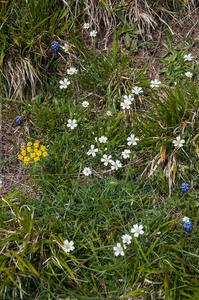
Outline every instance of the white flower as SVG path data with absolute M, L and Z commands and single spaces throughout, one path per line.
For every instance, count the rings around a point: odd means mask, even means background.
M 124 158 L 125 159 L 129 157 L 131 155 L 128 155 L 132 152 L 130 150 L 126 149 L 122 152 L 123 159 Z
M 63 88 L 67 88 L 70 83 L 70 82 L 66 77 L 63 82 L 62 80 L 58 82 L 60 83 L 60 88 L 63 89 Z
M 89 106 L 89 102 L 87 101 L 83 101 L 82 106 L 83 107 L 85 108 Z
M 112 115 L 111 111 L 107 111 L 106 114 L 108 116 L 112 116 Z
M 88 29 L 90 26 L 90 24 L 89 23 L 85 23 L 83 27 L 84 29 Z
M 62 247 L 63 250 L 67 253 L 74 250 L 76 248 L 72 245 L 74 245 L 74 242 L 72 241 L 68 242 L 70 241 L 66 240 L 65 239 L 64 244 Z
M 121 245 L 121 243 L 117 243 L 117 246 L 113 247 L 114 252 L 115 251 L 114 255 L 115 253 L 115 256 L 122 255 L 120 256 L 124 256 L 124 251 L 122 250 L 126 249 L 126 248 L 125 244 L 123 248 Z
M 122 236 L 123 243 L 126 244 L 124 243 L 130 244 L 131 242 L 132 237 L 129 235 L 126 234 Z
M 99 142 L 102 143 L 106 143 L 107 141 L 107 137 L 103 136 L 102 135 L 99 139 Z
M 134 134 L 131 134 L 131 136 L 127 138 L 128 143 L 126 144 L 130 146 L 132 144 L 133 145 L 137 145 L 137 142 L 135 142 L 140 140 L 137 138 L 135 138 Z
M 160 231 L 156 233 L 159 235 L 161 235 L 161 231 Z
M 94 30 L 90 32 L 90 36 L 92 37 L 96 37 L 97 31 Z
M 77 74 L 78 70 L 76 68 L 70 67 L 71 68 L 67 70 L 67 74 L 70 75 Z
M 131 229 L 131 233 L 134 233 L 134 236 L 137 237 L 139 236 L 140 233 L 141 235 L 145 233 L 144 232 L 143 229 L 142 231 L 143 227 L 142 225 L 137 226 L 139 225 L 137 224 L 132 227 L 135 227 Z
M 82 171 L 85 176 L 87 176 L 91 174 L 91 171 L 89 167 L 85 167 L 83 171 Z
M 124 98 L 124 102 L 128 102 L 130 106 L 130 103 L 131 105 L 133 100 L 134 102 L 134 97 L 131 95 L 127 95 L 129 96 L 125 95 Z
M 75 119 L 73 120 L 69 119 L 68 122 L 67 127 L 71 127 L 69 128 L 74 129 L 76 126 L 77 128 L 76 120 Z
M 98 151 L 97 147 L 96 149 L 94 149 L 94 145 L 91 145 L 91 149 L 87 152 L 87 155 L 91 155 L 90 154 L 94 157 L 96 156 L 95 152 L 99 152 Z
M 182 147 L 183 145 L 184 142 L 185 144 L 185 140 L 182 139 L 181 141 L 180 136 L 179 136 L 176 138 L 177 139 L 172 142 L 176 148 L 177 146 Z
M 95 139 L 96 143 L 98 140 L 98 138 L 96 136 Z
M 192 61 L 193 57 L 191 53 L 187 55 L 184 55 L 184 61 Z
M 143 93 L 143 91 L 141 87 L 136 86 L 132 89 L 132 93 L 137 94 L 135 95 L 139 95 L 139 94 Z
M 189 218 L 185 216 L 183 219 L 183 222 L 189 222 Z
M 185 75 L 186 76 L 190 78 L 192 78 L 193 74 L 190 72 L 186 72 Z
M 110 164 L 112 160 L 109 159 L 112 157 L 111 155 L 107 156 L 108 155 L 103 155 L 103 159 L 102 157 L 101 162 L 104 162 L 104 165 L 107 166 L 109 162 Z
M 120 161 L 119 160 L 115 160 L 117 161 L 115 162 L 111 160 L 110 163 L 112 164 L 111 169 L 114 170 L 115 169 L 116 170 L 120 167 L 122 167 L 122 165 Z
M 69 45 L 68 44 L 64 44 L 64 46 L 62 46 L 62 48 L 66 53 L 69 49 Z
M 151 83 L 150 87 L 152 88 L 156 87 L 155 88 L 159 87 L 159 86 L 161 83 L 161 81 L 159 81 L 156 79 L 154 80 L 152 80 Z
M 123 101 L 125 102 L 121 102 L 120 106 L 122 106 L 122 109 L 130 109 L 129 102 Z

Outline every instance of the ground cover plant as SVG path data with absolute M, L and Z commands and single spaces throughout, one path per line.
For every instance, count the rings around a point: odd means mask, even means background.
M 125 3 L 118 1 L 80 1 L 72 2 L 51 1 L 49 8 L 46 1 L 12 1 L 1 3 L 2 30 L 1 63 L 2 117 L 10 116 L 10 125 L 20 138 L 12 143 L 18 154 L 11 163 L 17 162 L 18 166 L 27 170 L 29 177 L 35 184 L 29 193 L 14 188 L 2 196 L 0 203 L 0 270 L 1 274 L 0 293 L 2 299 L 181 299 L 199 299 L 199 272 L 198 268 L 199 248 L 199 223 L 198 176 L 199 169 L 198 72 L 197 55 L 191 51 L 198 41 L 183 39 L 177 43 L 172 42 L 173 32 L 172 23 L 184 13 L 190 14 L 191 10 L 197 11 L 197 3 L 182 1 L 136 1 Z M 156 47 L 159 41 L 148 38 L 156 21 L 164 27 L 165 39 L 162 43 L 162 51 L 157 57 L 158 72 L 151 77 L 153 66 L 137 58 L 144 47 Z M 7 162 L 2 158 L 2 170 Z M 18 18 L 21 13 L 25 15 L 24 19 Z

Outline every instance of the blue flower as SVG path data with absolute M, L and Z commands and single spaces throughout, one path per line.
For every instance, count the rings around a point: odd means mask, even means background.
M 192 233 L 193 229 L 193 226 L 191 222 L 186 222 L 183 224 L 184 230 L 188 233 Z
M 186 193 L 189 189 L 189 184 L 185 183 L 183 183 L 180 188 L 182 189 L 180 190 L 184 193 Z
M 16 119 L 16 121 L 17 125 L 21 125 L 23 122 L 21 116 L 17 116 Z
M 58 54 L 59 50 L 59 46 L 58 42 L 54 41 L 52 43 L 52 53 L 54 54 Z

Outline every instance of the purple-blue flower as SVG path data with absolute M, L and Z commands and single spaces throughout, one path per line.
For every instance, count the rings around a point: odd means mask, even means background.
M 59 43 L 55 41 L 53 41 L 52 44 L 52 53 L 54 54 L 58 54 L 59 50 Z
M 185 183 L 183 183 L 180 188 L 182 189 L 180 190 L 184 193 L 186 193 L 189 189 L 189 184 Z
M 21 116 L 17 116 L 16 119 L 16 121 L 17 125 L 21 125 L 23 122 Z
M 191 222 L 186 222 L 183 224 L 184 230 L 188 233 L 192 233 L 193 229 L 193 226 Z

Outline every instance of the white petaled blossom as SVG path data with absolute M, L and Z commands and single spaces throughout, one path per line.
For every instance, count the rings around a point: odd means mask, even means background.
M 77 127 L 76 121 L 77 122 L 74 118 L 74 120 L 69 119 L 68 122 L 67 127 L 71 127 L 69 128 L 74 129 L 76 127 Z
M 177 140 L 175 140 L 172 142 L 176 148 L 177 146 L 181 147 L 184 145 L 182 144 L 186 142 L 185 141 L 183 138 L 182 141 L 179 135 L 176 139 Z
M 126 246 L 125 245 L 122 247 L 121 243 L 117 243 L 117 246 L 113 247 L 114 252 L 115 251 L 114 255 L 115 253 L 115 256 L 122 255 L 120 256 L 124 256 L 125 255 L 124 250 L 125 248 L 126 250 Z
M 87 152 L 87 155 L 92 155 L 94 158 L 96 156 L 95 152 L 99 152 L 98 151 L 97 147 L 96 149 L 94 149 L 94 145 L 91 145 L 91 149 Z
M 98 140 L 98 138 L 96 136 L 95 139 L 96 143 Z
M 125 102 L 121 102 L 120 107 L 121 105 L 122 109 L 130 109 L 129 103 L 130 104 L 129 102 L 123 101 Z
M 137 145 L 137 142 L 135 142 L 140 140 L 137 138 L 135 138 L 134 134 L 131 134 L 131 136 L 127 138 L 128 143 L 127 144 L 129 147 L 132 143 L 132 145 Z
M 190 78 L 192 78 L 193 74 L 190 72 L 186 72 L 185 75 L 186 76 Z
M 97 31 L 94 30 L 90 32 L 90 36 L 92 37 L 96 37 Z
M 123 243 L 126 244 L 124 243 L 130 244 L 131 242 L 132 237 L 129 235 L 126 234 L 122 236 Z
M 188 217 L 184 217 L 183 220 L 183 222 L 189 222 L 189 218 Z
M 66 240 L 65 239 L 64 244 L 62 247 L 63 250 L 67 253 L 74 250 L 76 248 L 72 245 L 74 245 L 74 242 L 72 241 L 68 242 L 70 241 Z
M 76 68 L 70 67 L 71 68 L 67 70 L 67 74 L 70 75 L 77 74 L 78 70 Z
M 82 171 L 85 176 L 87 176 L 91 174 L 91 171 L 89 167 L 85 167 L 83 171 Z
M 59 87 L 62 89 L 65 88 L 67 88 L 70 83 L 70 82 L 66 77 L 63 82 L 62 80 L 59 81 L 60 85 Z
M 107 137 L 103 136 L 102 135 L 99 139 L 99 142 L 102 143 L 106 143 L 107 141 Z
M 155 88 L 159 87 L 160 84 L 161 86 L 161 81 L 159 81 L 156 79 L 154 80 L 152 80 L 151 83 L 150 87 L 152 88 L 156 87 Z
M 143 228 L 143 226 L 141 225 L 138 226 L 138 224 L 135 224 L 131 230 L 131 233 L 134 233 L 134 236 L 137 237 L 138 237 L 140 233 L 140 235 L 144 234 L 144 231 L 142 230 Z
M 141 87 L 136 86 L 132 89 L 132 93 L 137 94 L 135 95 L 139 95 L 139 94 L 143 93 L 143 91 Z
M 85 23 L 83 27 L 84 29 L 88 29 L 90 26 L 90 24 L 89 23 Z
M 64 46 L 62 46 L 62 48 L 66 53 L 69 49 L 69 45 L 68 44 L 64 44 Z
M 122 155 L 124 159 L 129 158 L 131 151 L 127 149 L 125 149 L 122 153 Z
M 83 101 L 82 103 L 82 107 L 86 108 L 87 107 L 89 106 L 89 102 L 87 101 Z
M 106 114 L 108 116 L 112 116 L 112 115 L 111 111 L 107 111 Z
M 127 95 L 129 96 L 125 95 L 124 98 L 124 102 L 129 102 L 127 103 L 132 104 L 133 100 L 134 102 L 134 97 L 131 95 Z
M 112 156 L 111 155 L 107 156 L 109 155 L 103 155 L 103 159 L 102 157 L 101 162 L 104 162 L 104 165 L 107 166 L 109 162 L 110 164 L 112 160 L 111 159 Z
M 193 57 L 191 53 L 187 55 L 184 55 L 184 61 L 192 61 L 193 59 Z
M 120 161 L 118 160 L 115 161 L 117 162 L 111 161 L 111 166 L 112 164 L 111 168 L 112 170 L 116 170 L 120 167 L 122 167 L 122 165 Z

